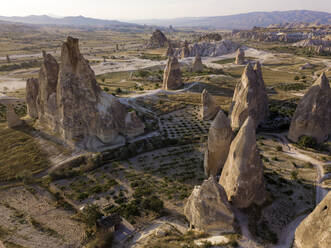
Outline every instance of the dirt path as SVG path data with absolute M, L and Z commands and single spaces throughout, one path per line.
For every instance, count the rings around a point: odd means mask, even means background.
M 280 134 L 276 134 L 274 133 L 270 134 L 264 133 L 266 135 L 274 137 L 279 139 L 282 144 L 283 152 L 290 156 L 302 161 L 311 163 L 315 167 L 317 172 L 317 176 L 315 184 L 316 184 L 316 205 L 320 203 L 324 198 L 328 192 L 328 190 L 322 187 L 322 182 L 329 177 L 331 177 L 331 173 L 325 175 L 323 165 L 327 164 L 331 164 L 331 162 L 324 163 L 306 154 L 310 152 L 304 152 L 290 144 L 286 137 L 284 133 Z M 287 248 L 291 247 L 293 241 L 296 228 L 307 215 L 307 213 L 298 217 L 285 227 L 280 234 L 278 243 L 275 245 L 269 247 L 271 248 Z

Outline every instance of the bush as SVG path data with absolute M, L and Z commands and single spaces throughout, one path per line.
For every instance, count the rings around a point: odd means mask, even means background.
M 92 227 L 97 223 L 95 222 L 103 216 L 103 215 L 100 210 L 100 208 L 98 205 L 92 204 L 88 204 L 83 210 L 82 215 L 82 219 L 86 224 L 88 227 Z
M 313 137 L 305 136 L 305 135 L 300 137 L 298 143 L 297 143 L 300 147 L 307 148 L 316 148 L 318 143 L 317 144 L 317 140 Z
M 299 76 L 295 76 L 294 79 L 294 80 L 298 81 L 300 79 Z

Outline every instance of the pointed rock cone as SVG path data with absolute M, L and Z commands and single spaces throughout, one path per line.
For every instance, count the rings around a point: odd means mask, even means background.
M 206 89 L 204 89 L 201 96 L 202 105 L 201 109 L 200 114 L 203 120 L 212 120 L 217 114 L 220 109 L 220 108 L 215 101 L 212 95 L 210 95 Z
M 239 48 L 237 51 L 236 60 L 235 59 L 235 64 L 240 65 L 246 64 L 245 63 L 245 53 L 243 49 Z
M 312 137 L 316 139 L 318 143 L 322 143 L 328 138 L 331 133 L 331 90 L 329 84 L 330 83 L 323 72 L 319 78 L 311 87 L 301 99 L 293 116 L 290 127 L 288 135 L 289 139 L 297 143 L 301 136 L 307 136 Z
M 311 214 L 303 220 L 297 228 L 295 232 L 295 239 L 294 243 L 296 248 L 318 247 L 322 248 L 326 247 L 330 247 L 331 241 L 331 233 L 330 229 L 331 217 L 331 192 L 329 192 L 325 198 L 318 204 Z
M 248 208 L 252 203 L 261 204 L 265 201 L 266 194 L 263 173 L 263 165 L 261 161 L 259 153 L 256 146 L 256 139 L 254 118 L 248 117 L 234 140 L 232 141 L 227 159 L 222 172 L 219 182 L 224 188 L 227 194 L 228 199 L 236 208 Z
M 263 78 L 260 63 L 256 64 L 254 70 L 250 62 L 246 67 L 242 75 L 241 79 L 236 86 L 232 102 L 230 109 L 230 113 L 231 125 L 234 130 L 240 128 L 249 115 L 252 117 L 255 123 L 256 128 L 260 123 L 265 122 L 268 116 L 268 99 Z
M 181 76 L 180 65 L 176 57 L 172 56 L 170 56 L 167 62 L 167 63 L 166 67 L 164 71 L 163 82 L 163 89 L 168 90 L 175 90 L 179 89 L 183 85 Z
M 19 118 L 15 112 L 14 108 L 12 104 L 9 104 L 5 107 L 7 107 L 6 114 L 7 124 L 8 128 L 12 128 L 17 127 L 23 124 L 23 121 Z
M 222 186 L 218 184 L 216 180 L 212 176 L 207 180 L 205 180 L 201 186 L 195 186 L 195 187 L 186 204 L 184 209 L 184 213 L 190 223 L 190 225 L 195 227 L 195 229 L 209 233 L 217 233 L 218 235 L 221 233 L 230 233 L 234 231 L 234 227 L 235 217 L 231 205 L 228 203 L 226 194 Z
M 205 153 L 205 157 L 204 164 L 205 174 L 208 176 L 215 176 L 219 175 L 222 169 L 227 158 L 230 146 L 233 136 L 233 132 L 231 128 L 229 120 L 222 110 L 220 110 L 211 125 L 208 136 L 208 142 L 207 149 Z
M 195 58 L 194 62 L 192 66 L 192 71 L 195 72 L 202 72 L 204 68 L 201 58 L 199 54 L 197 54 Z

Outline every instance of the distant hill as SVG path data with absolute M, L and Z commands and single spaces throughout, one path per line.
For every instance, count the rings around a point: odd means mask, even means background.
M 105 20 L 93 18 L 89 18 L 82 16 L 73 16 L 61 18 L 57 18 L 51 17 L 47 15 L 32 15 L 23 17 L 15 16 L 10 17 L 0 16 L 0 20 L 14 22 L 24 23 L 28 24 L 49 25 L 62 25 L 78 27 L 98 27 L 121 28 L 132 28 L 136 27 L 137 28 L 142 27 L 141 25 L 130 23 L 122 22 L 114 20 Z
M 26 25 L 19 23 L 14 23 L 10 22 L 0 21 L 0 34 L 2 35 L 16 33 L 21 33 L 19 34 L 25 33 L 29 33 L 33 32 L 35 33 L 40 31 L 37 28 L 30 25 Z
M 300 22 L 301 23 L 310 23 L 331 24 L 331 13 L 305 10 L 295 10 L 291 11 L 260 12 L 254 12 L 242 14 L 230 15 L 226 16 L 204 17 L 192 17 L 169 19 L 161 19 L 139 20 L 133 22 L 140 24 L 162 26 L 167 26 L 171 25 L 177 27 L 200 27 L 224 29 L 250 29 L 255 26 L 264 27 L 275 24 Z

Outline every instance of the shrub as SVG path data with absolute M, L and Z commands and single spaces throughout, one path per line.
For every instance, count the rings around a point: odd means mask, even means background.
M 317 140 L 313 137 L 311 137 L 303 135 L 303 136 L 300 137 L 298 143 L 299 146 L 305 148 L 316 148 L 318 143 L 317 144 Z
M 100 210 L 100 207 L 97 205 L 93 204 L 89 204 L 83 209 L 82 214 L 82 219 L 86 224 L 88 227 L 92 227 L 97 223 L 95 222 L 103 216 L 103 215 Z
M 298 81 L 300 79 L 299 76 L 295 76 L 294 79 L 294 80 Z

